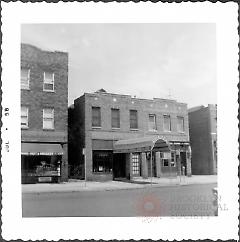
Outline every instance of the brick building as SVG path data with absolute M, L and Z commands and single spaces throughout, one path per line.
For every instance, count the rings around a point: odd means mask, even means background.
M 44 51 L 38 48 L 28 44 L 21 44 L 21 156 L 22 178 L 23 183 L 66 181 L 68 177 L 67 139 L 67 122 L 68 100 L 68 54 L 63 52 L 54 52 Z
M 192 151 L 192 173 L 197 175 L 200 174 L 204 174 L 208 175 L 217 174 L 217 105 L 210 104 L 206 107 L 202 106 L 195 107 L 188 110 L 189 116 L 189 124 L 190 140 Z
M 126 178 L 130 179 L 134 176 L 148 177 L 153 176 L 159 177 L 166 176 L 175 176 L 179 174 L 191 175 L 191 150 L 189 144 L 188 120 L 187 105 L 183 103 L 179 103 L 173 100 L 155 98 L 152 100 L 133 98 L 128 95 L 121 95 L 108 93 L 102 89 L 94 93 L 86 93 L 74 101 L 74 107 L 71 108 L 72 118 L 71 126 L 70 130 L 75 134 L 75 157 L 72 163 L 83 167 L 85 158 L 86 164 L 86 176 L 87 180 L 108 180 L 122 178 Z

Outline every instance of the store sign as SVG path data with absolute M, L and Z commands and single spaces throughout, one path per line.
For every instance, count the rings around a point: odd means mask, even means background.
M 52 181 L 52 177 L 38 177 L 38 182 L 51 182 Z

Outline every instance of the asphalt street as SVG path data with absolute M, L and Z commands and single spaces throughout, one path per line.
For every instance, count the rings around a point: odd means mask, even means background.
M 149 217 L 162 216 L 213 216 L 214 213 L 212 188 L 218 186 L 215 184 L 206 184 L 202 185 L 194 185 L 162 187 L 149 187 L 138 189 L 107 191 L 91 191 L 47 193 L 23 193 L 22 198 L 22 211 L 23 217 L 56 217 L 63 216 L 68 217 L 85 216 L 110 216 L 124 217 L 137 216 Z

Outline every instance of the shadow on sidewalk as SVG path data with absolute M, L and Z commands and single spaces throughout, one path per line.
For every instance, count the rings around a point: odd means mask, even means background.
M 114 181 L 127 183 L 136 184 L 151 184 L 151 182 L 147 181 L 140 181 L 134 180 L 130 180 L 126 178 L 115 178 Z M 152 182 L 152 184 L 158 184 L 153 182 Z

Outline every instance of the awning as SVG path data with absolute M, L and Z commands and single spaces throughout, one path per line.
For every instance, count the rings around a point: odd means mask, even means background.
M 144 137 L 132 139 L 122 140 L 116 141 L 114 144 L 114 153 L 125 153 L 140 152 L 144 152 L 151 151 L 151 149 L 154 151 L 168 152 L 171 150 L 168 141 L 164 140 L 164 139 L 148 136 L 149 137 Z
M 21 146 L 21 154 L 24 155 L 50 155 L 48 156 L 57 155 L 63 155 L 63 150 L 60 144 L 56 144 L 36 143 L 22 143 Z

